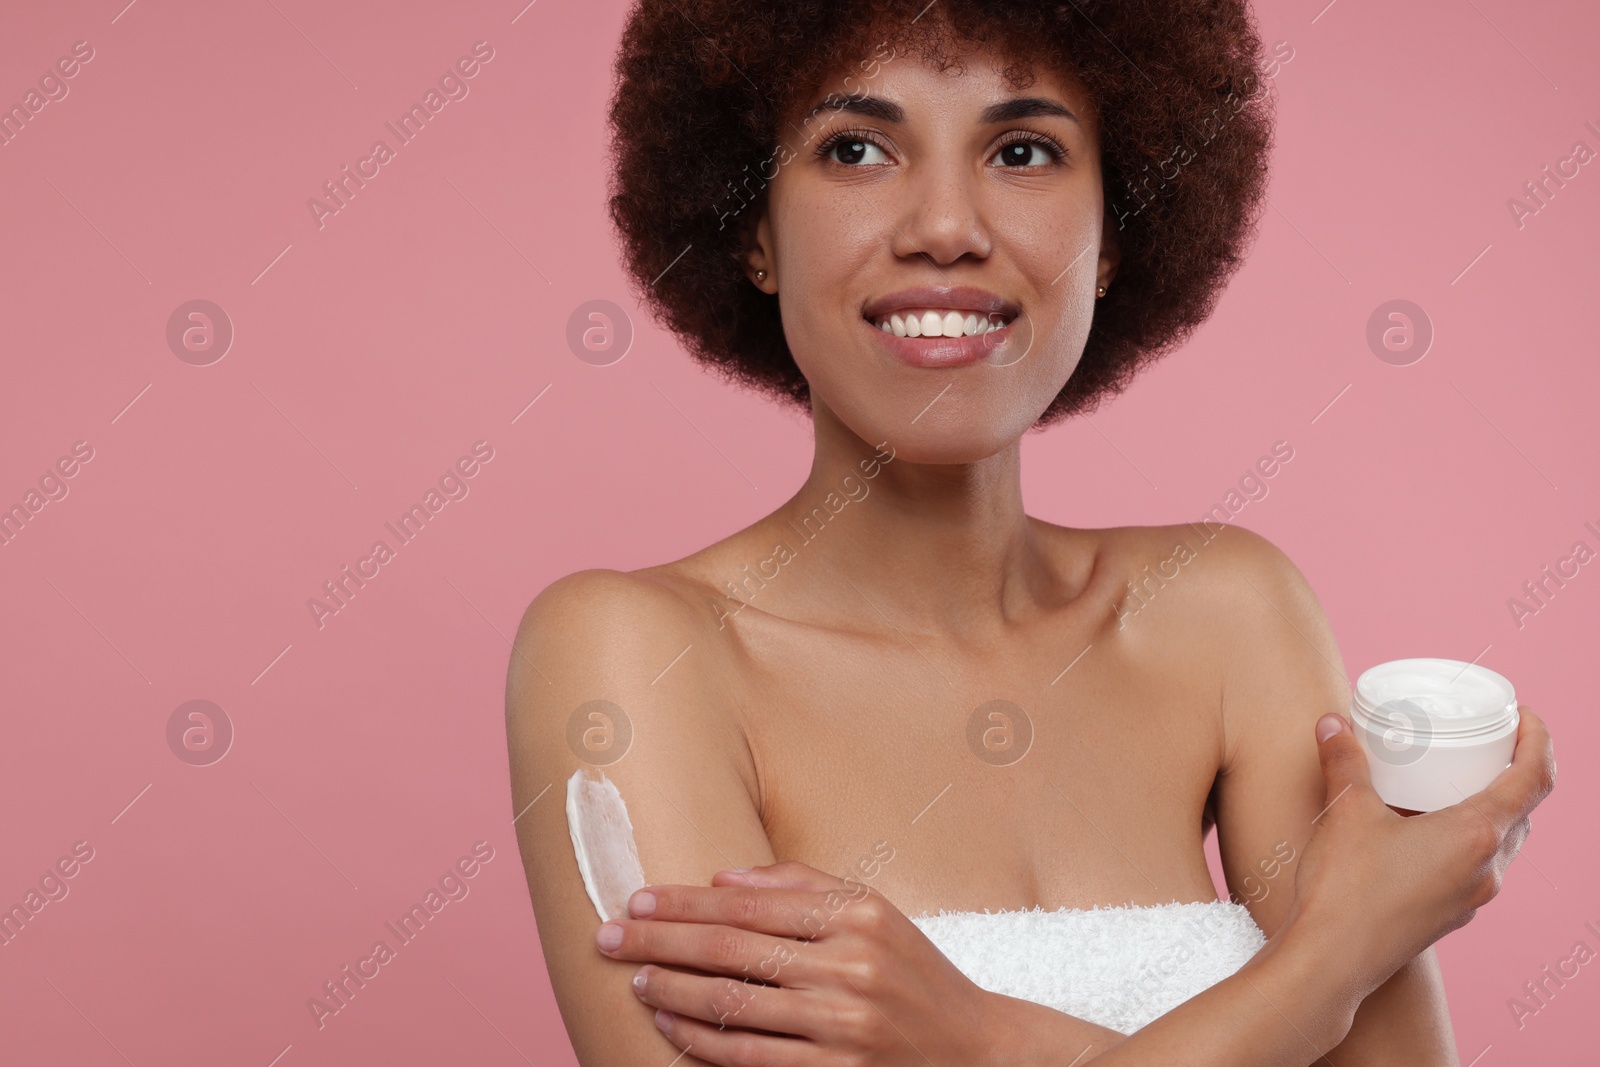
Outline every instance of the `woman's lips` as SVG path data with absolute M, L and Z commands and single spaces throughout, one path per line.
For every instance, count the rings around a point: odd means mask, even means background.
M 985 333 L 955 337 L 919 337 L 901 336 L 885 331 L 865 318 L 861 318 L 862 327 L 871 332 L 890 354 L 909 366 L 932 368 L 949 368 L 969 365 L 987 360 L 1004 363 L 994 358 L 997 353 L 1012 337 L 1017 319 L 1013 319 L 1002 327 Z

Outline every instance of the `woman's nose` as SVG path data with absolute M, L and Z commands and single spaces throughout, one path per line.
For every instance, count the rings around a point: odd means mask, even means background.
M 978 178 L 963 164 L 948 162 L 926 163 L 899 189 L 904 198 L 895 228 L 894 251 L 900 256 L 923 255 L 940 267 L 952 264 L 968 253 L 986 259 L 991 250 L 992 240 L 984 215 Z

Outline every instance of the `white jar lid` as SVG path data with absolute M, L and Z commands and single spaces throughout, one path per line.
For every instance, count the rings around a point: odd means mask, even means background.
M 1497 732 L 1518 716 L 1514 687 L 1504 676 L 1480 665 L 1444 658 L 1413 658 L 1386 662 L 1366 670 L 1357 679 L 1352 709 L 1365 715 L 1380 732 L 1393 730 L 1405 734 L 1421 734 L 1435 739 L 1466 738 Z

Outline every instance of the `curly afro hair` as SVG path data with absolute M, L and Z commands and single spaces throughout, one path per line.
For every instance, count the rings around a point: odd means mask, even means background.
M 1144 366 L 1181 344 L 1209 314 L 1253 237 L 1266 185 L 1273 116 L 1266 72 L 1272 71 L 1245 0 L 1071 0 L 1067 3 L 943 0 L 928 18 L 929 0 L 805 0 L 766 4 L 743 0 L 639 0 L 630 12 L 617 57 L 611 124 L 609 208 L 635 290 L 659 321 L 681 338 L 693 356 L 728 380 L 810 410 L 809 387 L 787 348 L 777 298 L 750 285 L 744 264 L 750 226 L 764 209 L 766 184 L 775 176 L 780 123 L 791 128 L 810 95 L 841 70 L 860 75 L 844 82 L 851 95 L 873 74 L 863 42 L 875 42 L 878 58 L 914 52 L 937 70 L 958 69 L 970 48 L 993 49 L 1009 61 L 1002 73 L 1015 92 L 1032 84 L 1038 67 L 1071 75 L 1087 89 L 1099 112 L 1102 181 L 1121 256 L 1115 282 L 1097 305 L 1080 363 L 1035 425 L 1094 410 L 1104 398 L 1121 392 Z

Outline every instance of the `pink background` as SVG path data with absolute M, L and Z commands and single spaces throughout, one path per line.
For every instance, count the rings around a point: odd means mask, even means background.
M 507 640 L 531 596 L 580 567 L 635 568 L 683 555 L 762 515 L 792 493 L 809 466 L 809 426 L 702 374 L 632 303 L 603 213 L 605 108 L 623 4 L 202 2 L 11 4 L 0 18 L 0 103 L 17 102 L 80 39 L 95 55 L 0 153 L 1 507 L 17 503 L 78 440 L 95 454 L 0 553 L 4 744 L 0 746 L 0 904 L 16 903 L 79 840 L 95 854 L 0 955 L 7 1063 L 573 1063 L 551 996 L 513 837 L 502 716 Z M 1234 519 L 1284 547 L 1318 589 L 1352 672 L 1402 655 L 1479 656 L 1552 725 L 1564 776 L 1496 902 L 1440 945 L 1463 1064 L 1574 1063 L 1591 1058 L 1600 963 L 1589 964 L 1519 1029 L 1506 1003 L 1600 925 L 1593 665 L 1600 622 L 1600 563 L 1590 563 L 1520 628 L 1507 601 L 1581 540 L 1600 549 L 1595 418 L 1600 164 L 1590 163 L 1519 229 L 1506 202 L 1581 140 L 1600 150 L 1599 13 L 1587 2 L 1271 3 L 1258 7 L 1265 41 L 1288 41 L 1271 199 L 1253 255 L 1200 335 L 1096 415 L 1026 439 L 1029 510 L 1056 522 L 1092 526 L 1186 521 L 1208 510 L 1280 438 L 1296 455 Z M 469 889 L 319 1031 L 305 1003 L 480 840 L 495 850 Z M 495 450 L 469 488 L 319 630 L 305 604 L 481 439 Z M 480 39 L 495 53 L 430 125 L 319 230 L 305 204 Z M 573 309 L 601 297 L 628 308 L 638 333 L 626 358 L 603 368 L 575 359 L 564 336 Z M 1430 352 L 1408 367 L 1380 362 L 1364 340 L 1369 314 L 1397 297 L 1420 304 L 1437 331 Z M 168 718 L 194 698 L 221 705 L 237 733 L 224 760 L 193 767 L 167 747 Z M 194 367 L 167 347 L 168 316 L 197 297 L 223 307 L 237 334 L 221 361 Z

